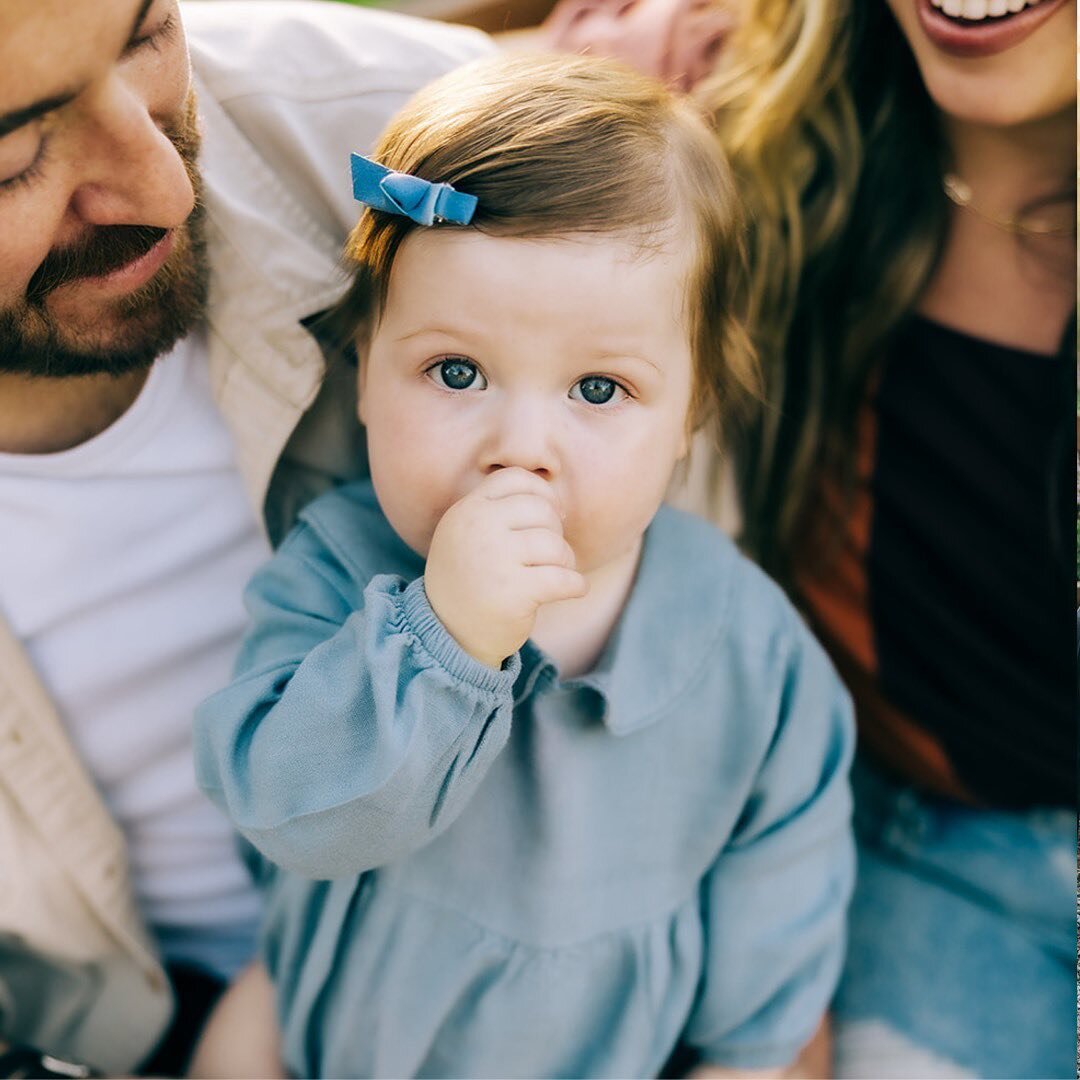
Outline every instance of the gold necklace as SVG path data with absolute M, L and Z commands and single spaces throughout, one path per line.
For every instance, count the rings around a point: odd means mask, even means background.
M 1016 235 L 1036 237 L 1069 236 L 1075 232 L 1075 223 L 1068 225 L 1058 225 L 1047 222 L 1026 222 L 1020 217 L 1015 216 L 1001 217 L 988 213 L 974 204 L 971 187 L 954 173 L 946 173 L 942 180 L 943 190 L 951 202 L 990 225 Z

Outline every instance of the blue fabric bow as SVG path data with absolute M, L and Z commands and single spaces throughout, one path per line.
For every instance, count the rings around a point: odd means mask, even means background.
M 351 164 L 354 198 L 375 209 L 405 216 L 418 224 L 429 226 L 440 220 L 466 226 L 471 221 L 477 205 L 477 197 L 456 191 L 451 185 L 444 183 L 433 183 L 413 175 L 395 172 L 369 159 L 354 153 L 351 157 Z

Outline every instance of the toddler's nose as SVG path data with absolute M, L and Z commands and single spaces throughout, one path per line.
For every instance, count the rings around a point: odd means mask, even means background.
M 541 403 L 527 401 L 507 402 L 500 413 L 491 435 L 484 448 L 482 460 L 482 472 L 490 473 L 502 468 L 515 467 L 522 468 L 550 481 L 558 474 L 558 456 L 555 444 L 553 420 Z

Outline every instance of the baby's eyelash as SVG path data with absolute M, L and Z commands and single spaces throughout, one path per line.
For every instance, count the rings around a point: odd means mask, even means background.
M 477 363 L 464 356 L 444 356 L 429 364 L 424 370 L 424 375 L 432 380 L 439 386 L 448 391 L 457 392 L 469 389 L 480 390 L 487 388 L 487 378 Z M 470 370 L 473 376 L 464 385 L 455 387 L 449 384 L 446 377 L 445 370 L 448 366 L 466 368 Z
M 631 389 L 621 380 L 613 376 L 593 373 L 577 379 L 572 385 L 569 392 L 569 396 L 587 407 L 598 410 L 610 411 L 616 408 L 624 402 L 635 397 Z M 595 380 L 610 383 L 615 388 L 612 397 L 602 402 L 592 402 L 587 399 L 580 387 L 589 380 Z

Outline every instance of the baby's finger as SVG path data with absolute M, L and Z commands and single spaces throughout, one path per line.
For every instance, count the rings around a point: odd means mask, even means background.
M 552 484 L 535 473 L 521 467 L 508 467 L 499 469 L 483 479 L 474 492 L 488 499 L 495 500 L 517 494 L 532 493 L 554 502 L 558 504 L 558 496 Z
M 576 571 L 565 567 L 544 565 L 528 568 L 532 599 L 540 605 L 584 596 L 588 590 L 588 581 L 584 576 Z
M 494 501 L 491 511 L 500 525 L 509 530 L 518 531 L 536 528 L 547 529 L 561 535 L 563 530 L 563 524 L 558 507 L 552 500 L 543 498 L 533 492 L 508 495 Z
M 547 528 L 530 528 L 516 531 L 513 537 L 515 551 L 523 566 L 531 567 L 544 566 L 560 566 L 572 569 L 576 569 L 576 560 L 573 550 L 560 533 Z

